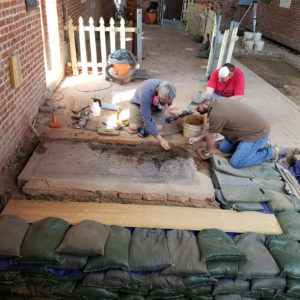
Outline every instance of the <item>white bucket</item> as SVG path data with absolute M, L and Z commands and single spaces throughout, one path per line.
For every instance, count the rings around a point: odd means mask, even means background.
M 253 50 L 254 44 L 254 40 L 249 39 L 251 40 L 246 40 L 244 43 L 244 49 L 249 50 Z
M 245 31 L 244 34 L 243 39 L 245 40 L 249 39 L 253 39 L 253 32 Z
M 263 50 L 264 45 L 264 41 L 260 40 L 260 41 L 255 42 L 254 46 L 254 50 L 261 51 Z
M 197 119 L 195 115 L 190 115 L 184 118 L 183 129 L 183 136 L 187 138 L 196 137 L 202 134 L 204 128 L 203 124 L 201 124 L 200 120 Z
M 263 33 L 257 32 L 253 34 L 254 43 L 255 42 L 257 42 L 261 40 L 262 34 Z

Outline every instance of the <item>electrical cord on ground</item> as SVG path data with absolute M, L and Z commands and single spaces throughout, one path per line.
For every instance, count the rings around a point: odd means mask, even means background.
M 112 87 L 112 84 L 111 84 L 107 87 L 98 89 L 90 90 L 82 90 L 77 87 L 77 85 L 75 85 L 75 89 L 81 92 L 95 92 L 104 90 L 108 89 Z

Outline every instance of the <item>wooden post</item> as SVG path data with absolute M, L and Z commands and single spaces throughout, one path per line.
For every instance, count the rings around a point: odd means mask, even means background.
M 122 49 L 126 49 L 125 33 L 125 22 L 123 18 L 121 18 L 120 25 L 120 48 Z
M 72 67 L 73 75 L 75 76 L 79 75 L 78 74 L 77 58 L 76 53 L 75 40 L 73 24 L 72 18 L 70 16 L 68 19 L 68 30 L 70 47 L 70 51 Z
M 83 18 L 81 17 L 79 17 L 79 32 L 80 48 L 80 52 L 82 68 L 82 73 L 83 75 L 87 75 L 88 74 L 87 65 L 86 46 L 85 41 L 85 34 L 83 22 Z
M 113 19 L 114 18 L 110 18 L 110 53 L 111 53 L 115 52 L 116 48 L 115 35 L 115 23 Z
M 90 46 L 91 55 L 92 65 L 92 70 L 94 75 L 97 75 L 98 71 L 97 63 L 97 59 L 95 37 L 95 33 L 94 22 L 91 16 L 89 19 L 89 28 Z
M 102 75 L 104 75 L 104 71 L 106 67 L 107 63 L 106 43 L 105 34 L 104 20 L 102 16 L 100 19 L 100 42 L 101 52 L 102 70 Z

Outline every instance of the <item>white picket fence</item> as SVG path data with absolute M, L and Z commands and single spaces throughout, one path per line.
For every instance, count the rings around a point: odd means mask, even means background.
M 79 18 L 79 26 L 73 26 L 73 21 L 70 16 L 68 20 L 68 25 L 63 28 L 68 32 L 70 48 L 70 53 L 73 75 L 78 75 L 78 68 L 81 67 L 83 76 L 88 74 L 88 68 L 91 68 L 93 74 L 98 74 L 98 68 L 102 68 L 102 72 L 103 72 L 107 64 L 108 55 L 116 50 L 116 35 L 119 34 L 120 48 L 117 49 L 126 49 L 126 33 L 137 33 L 137 68 L 140 68 L 142 57 L 142 31 L 141 10 L 137 9 L 137 27 L 125 27 L 125 22 L 123 18 L 120 21 L 120 26 L 116 27 L 115 21 L 111 18 L 109 27 L 104 27 L 104 19 L 100 17 L 100 27 L 94 26 L 94 21 L 90 16 L 89 21 L 89 26 L 84 26 L 82 17 Z M 87 52 L 85 32 L 89 32 L 89 36 L 90 54 L 91 60 L 87 61 Z M 101 55 L 101 60 L 99 63 L 97 59 L 96 34 L 99 34 L 100 49 Z M 81 61 L 77 60 L 76 42 L 74 37 L 78 36 L 75 31 L 79 31 L 79 48 Z M 109 51 L 107 51 L 106 38 L 106 32 L 109 32 L 109 36 L 110 44 Z

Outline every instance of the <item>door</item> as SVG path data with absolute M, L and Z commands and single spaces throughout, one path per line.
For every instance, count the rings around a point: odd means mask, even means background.
M 164 19 L 174 19 L 179 20 L 181 19 L 182 5 L 183 0 L 164 0 L 165 4 L 165 12 L 163 16 Z

